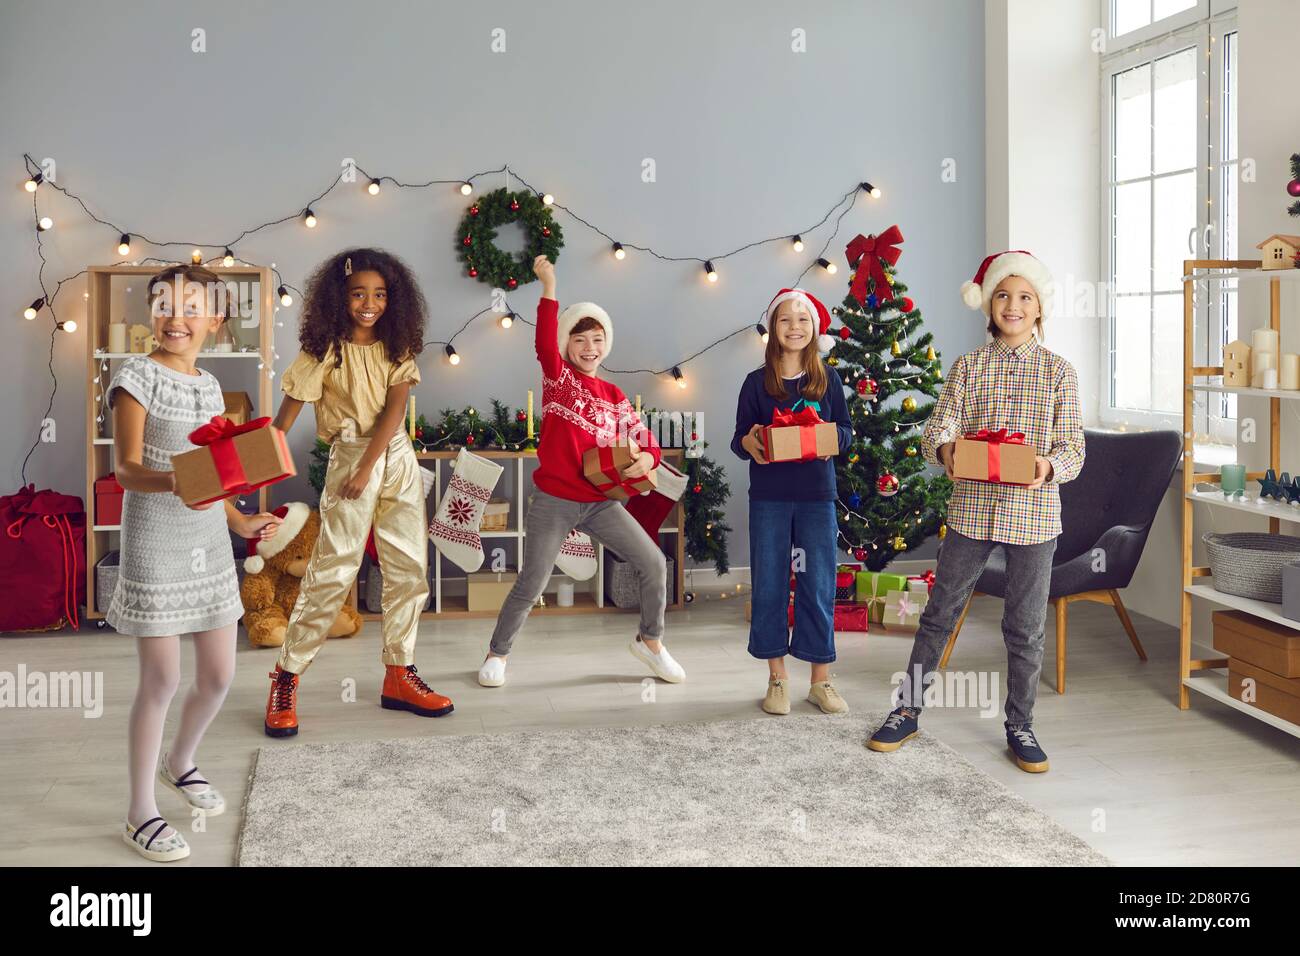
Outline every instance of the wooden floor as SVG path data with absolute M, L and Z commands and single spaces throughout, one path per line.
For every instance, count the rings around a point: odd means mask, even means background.
M 1139 663 L 1111 608 L 1076 604 L 1070 612 L 1069 694 L 1055 694 L 1052 623 L 1034 723 L 1054 769 L 1036 777 L 1018 771 L 1006 753 L 1000 714 L 990 720 L 969 709 L 928 709 L 921 725 L 1117 863 L 1163 865 L 1283 865 L 1300 863 L 1300 741 L 1196 694 L 1187 713 L 1175 708 L 1177 630 L 1137 615 L 1134 622 L 1152 660 Z M 276 653 L 240 645 L 236 682 L 199 755 L 204 774 L 223 790 L 231 807 L 202 833 L 189 835 L 193 856 L 182 865 L 233 864 L 246 780 L 256 748 L 431 734 L 477 734 L 553 728 L 735 719 L 770 719 L 757 706 L 765 687 L 765 665 L 748 657 L 742 603 L 714 597 L 668 616 L 668 642 L 690 675 L 683 685 L 653 684 L 651 699 L 643 699 L 642 668 L 625 650 L 637 622 L 631 614 L 533 618 L 516 644 L 506 688 L 484 690 L 474 681 L 493 621 L 428 622 L 422 625 L 419 652 L 422 674 L 456 702 L 456 714 L 435 721 L 380 709 L 379 625 L 369 623 L 357 639 L 330 641 L 304 679 L 300 703 L 304 732 L 287 742 L 263 736 L 260 721 Z M 0 709 L 0 864 L 147 865 L 117 837 L 126 803 L 125 726 L 136 679 L 134 641 L 93 628 L 82 633 L 0 637 L 0 670 L 14 672 L 21 662 L 31 671 L 100 670 L 104 675 L 104 714 L 96 720 L 68 710 Z M 911 638 L 902 635 L 838 635 L 835 684 L 856 712 L 887 710 L 890 675 L 905 665 Z M 1005 671 L 998 623 L 1001 603 L 990 599 L 974 603 L 950 668 Z M 807 666 L 792 661 L 797 713 L 812 706 L 802 702 Z M 159 792 L 161 811 L 183 824 L 184 810 L 172 793 Z M 357 702 L 343 703 L 343 682 L 355 679 Z M 187 646 L 183 664 L 190 675 L 192 659 Z M 864 759 L 892 759 L 864 751 Z

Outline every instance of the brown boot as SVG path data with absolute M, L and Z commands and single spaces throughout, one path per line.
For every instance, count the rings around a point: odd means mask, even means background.
M 299 679 L 299 675 L 285 671 L 277 664 L 274 672 L 270 674 L 272 682 L 267 704 L 264 728 L 266 735 L 273 737 L 288 737 L 298 734 L 298 724 L 296 712 L 296 697 Z
M 435 692 L 420 678 L 414 665 L 385 665 L 385 676 L 381 697 L 381 705 L 387 709 L 406 710 L 421 716 L 438 717 L 451 713 L 454 709 L 450 699 Z

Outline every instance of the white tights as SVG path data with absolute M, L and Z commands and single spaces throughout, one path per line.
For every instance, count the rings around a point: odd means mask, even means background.
M 155 795 L 155 779 L 167 710 L 180 682 L 180 641 L 177 636 L 137 638 L 140 667 L 138 688 L 129 717 L 129 756 L 130 801 L 127 820 L 135 827 L 159 815 Z M 183 774 L 194 766 L 194 754 L 205 731 L 220 709 L 234 676 L 237 624 L 193 634 L 196 668 L 194 683 L 185 698 L 174 742 L 168 753 L 169 768 L 174 774 Z

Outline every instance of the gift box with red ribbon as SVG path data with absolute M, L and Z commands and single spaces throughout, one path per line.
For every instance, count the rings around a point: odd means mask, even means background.
M 178 495 L 189 505 L 199 505 L 243 494 L 296 475 L 296 470 L 283 432 L 272 426 L 270 417 L 263 417 L 239 426 L 220 415 L 190 433 L 189 440 L 200 447 L 195 450 L 174 455 L 172 461 Z
M 971 432 L 956 440 L 953 467 L 955 478 L 1020 485 L 1030 484 L 1034 479 L 1036 466 L 1036 452 L 1034 447 L 1025 443 L 1025 435 L 1020 432 L 1009 432 L 1005 429 L 992 430 L 982 429 L 976 432 Z
M 806 403 L 799 411 L 774 409 L 772 424 L 764 427 L 760 433 L 764 456 L 770 462 L 809 460 L 824 456 L 838 455 L 838 433 L 835 423 L 822 421 L 815 407 Z
M 598 446 L 585 450 L 583 458 L 584 476 L 608 498 L 623 501 L 647 491 L 654 491 L 658 485 L 653 471 L 644 476 L 630 480 L 622 478 L 622 472 L 635 460 L 640 448 L 633 442 L 626 444 Z
M 929 594 L 932 590 L 935 580 L 935 571 L 931 569 L 925 572 L 921 575 L 907 577 L 907 590 L 910 592 L 916 592 Z
M 850 602 L 855 599 L 856 585 L 856 578 L 854 572 L 844 571 L 837 571 L 835 581 L 836 592 L 835 597 L 836 602 Z

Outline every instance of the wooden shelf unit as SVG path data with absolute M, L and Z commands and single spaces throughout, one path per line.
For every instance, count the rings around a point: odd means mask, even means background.
M 528 497 L 532 489 L 530 476 L 524 465 L 529 461 L 536 461 L 536 451 L 475 450 L 474 454 L 496 461 L 504 466 L 503 479 L 511 482 L 511 508 L 507 530 L 481 532 L 486 549 L 491 549 L 495 542 L 506 547 L 513 572 L 522 568 L 526 534 L 523 530 Z M 429 543 L 432 607 L 421 614 L 422 619 L 469 618 L 495 618 L 498 611 L 468 611 L 465 595 L 444 593 L 444 582 L 465 578 L 444 575 L 441 554 Z M 669 610 L 684 609 L 684 571 L 685 551 L 684 500 L 678 500 L 660 528 L 660 546 L 674 562 L 673 578 L 669 583 Z M 551 604 L 533 609 L 532 614 L 572 615 L 626 610 L 606 603 L 604 589 L 606 559 L 604 546 L 593 540 L 597 554 L 597 569 L 591 591 L 575 591 L 573 607 L 561 607 Z M 432 463 L 435 479 L 428 510 L 429 517 L 435 514 L 446 483 L 450 477 L 457 451 L 425 451 L 416 453 L 422 464 Z M 352 588 L 353 602 L 363 620 L 381 621 L 382 614 L 362 609 L 359 574 Z M 685 451 L 681 448 L 663 448 L 662 459 L 685 471 Z M 484 570 L 491 568 L 489 559 L 484 565 Z
M 1226 594 L 1215 589 L 1210 566 L 1193 566 L 1194 504 L 1198 503 L 1251 513 L 1268 518 L 1269 533 L 1279 533 L 1281 521 L 1300 521 L 1300 510 L 1275 501 L 1261 504 L 1231 500 L 1195 490 L 1198 483 L 1220 483 L 1219 473 L 1195 473 L 1193 398 L 1198 389 L 1269 398 L 1270 414 L 1269 467 L 1280 474 L 1281 401 L 1300 396 L 1300 392 L 1228 387 L 1219 382 L 1196 382 L 1197 378 L 1223 376 L 1224 367 L 1194 365 L 1194 283 L 1228 279 L 1269 280 L 1270 315 L 1268 328 L 1280 334 L 1281 280 L 1300 278 L 1300 270 L 1263 270 L 1259 260 L 1185 260 L 1183 282 L 1183 355 L 1184 359 L 1182 577 L 1178 708 L 1189 709 L 1191 689 L 1300 738 L 1300 727 L 1254 706 L 1233 699 L 1225 692 L 1228 658 L 1192 658 L 1192 598 L 1249 613 L 1276 624 L 1296 628 L 1300 623 L 1281 616 L 1281 605 Z M 1264 472 L 1247 472 L 1247 481 L 1263 477 Z
M 113 471 L 114 446 L 111 434 L 111 413 L 102 397 L 121 362 L 137 353 L 108 352 L 108 324 L 114 317 L 114 281 L 146 280 L 164 267 L 157 264 L 146 266 L 93 266 L 87 269 L 88 299 L 87 303 L 86 500 L 89 519 L 86 537 L 86 618 L 102 621 L 107 609 L 98 606 L 95 582 L 96 563 L 106 554 L 120 547 L 120 525 L 96 524 L 94 482 Z M 258 384 L 252 395 L 255 416 L 272 415 L 272 377 L 266 372 L 272 367 L 275 302 L 273 274 L 270 268 L 241 265 L 232 266 L 206 265 L 217 276 L 251 285 L 256 328 L 245 327 L 246 316 L 233 319 L 235 336 L 249 341 L 255 333 L 257 351 L 200 353 L 198 363 L 202 367 L 211 360 L 225 360 L 210 370 L 220 379 L 231 373 L 233 360 L 262 363 L 266 369 L 254 369 Z M 129 316 L 129 324 L 151 324 L 147 312 L 138 311 Z M 267 488 L 258 491 L 258 510 L 267 508 Z M 225 390 L 237 390 L 223 380 Z M 97 420 L 102 411 L 104 423 Z

